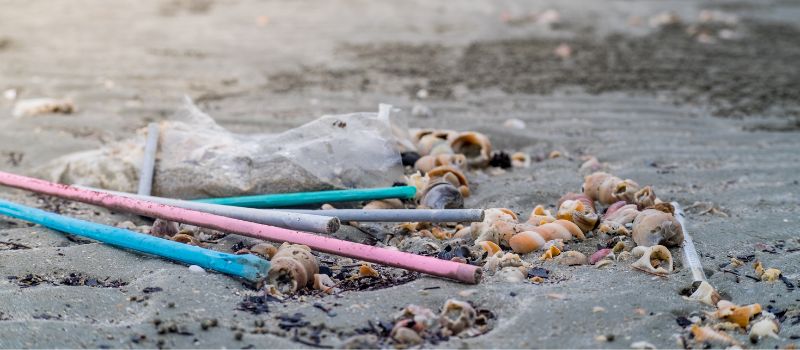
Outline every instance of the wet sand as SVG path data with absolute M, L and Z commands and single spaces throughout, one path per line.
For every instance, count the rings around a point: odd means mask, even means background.
M 581 189 L 580 156 L 592 154 L 608 164 L 612 173 L 654 186 L 659 196 L 689 206 L 703 201 L 725 213 L 704 212 L 702 204 L 689 212 L 689 225 L 711 283 L 738 304 L 758 303 L 795 316 L 800 305 L 800 291 L 722 272 L 720 266 L 733 256 L 752 257 L 780 270 L 796 286 L 800 285 L 798 225 L 800 182 L 797 87 L 798 28 L 790 21 L 800 13 L 800 7 L 785 2 L 629 3 L 472 2 L 468 5 L 423 2 L 399 3 L 207 1 L 117 2 L 112 6 L 93 1 L 63 3 L 10 1 L 0 15 L 0 90 L 17 89 L 19 97 L 71 97 L 79 109 L 73 114 L 12 118 L 13 101 L 0 98 L 0 169 L 23 174 L 54 157 L 127 138 L 148 122 L 169 117 L 186 94 L 224 126 L 239 132 L 274 132 L 296 126 L 324 114 L 374 110 L 380 101 L 409 110 L 416 104 L 431 108 L 433 115 L 409 115 L 410 126 L 484 131 L 497 149 L 523 151 L 542 158 L 555 149 L 564 155 L 499 175 L 469 173 L 474 195 L 467 200 L 467 207 L 508 207 L 526 217 L 535 204 L 554 204 L 562 194 Z M 371 324 L 387 321 L 410 302 L 435 309 L 462 290 L 475 289 L 466 299 L 498 316 L 492 331 L 481 336 L 426 345 L 445 347 L 625 347 L 642 340 L 660 347 L 676 347 L 677 318 L 708 309 L 682 299 L 679 292 L 692 283 L 686 269 L 666 278 L 653 278 L 619 262 L 604 269 L 543 264 L 555 275 L 542 285 L 508 283 L 490 279 L 475 287 L 427 277 L 389 288 L 268 304 L 270 312 L 257 315 L 237 309 L 243 298 L 256 292 L 236 280 L 219 274 L 196 274 L 184 266 L 74 238 L 14 220 L 1 220 L 0 242 L 14 242 L 28 247 L 0 250 L 0 347 L 302 347 L 316 334 L 322 346 L 334 346 Z M 28 194 L 4 189 L 2 197 L 111 225 L 128 219 L 144 225 L 144 219 L 83 205 L 38 200 Z M 725 28 L 742 37 L 705 44 L 692 32 L 700 10 L 707 7 L 739 15 L 738 23 L 703 27 L 715 36 Z M 762 340 L 760 348 L 791 344 L 800 334 L 800 319 L 789 317 L 783 324 L 779 340 Z M 671 8 L 684 21 L 658 30 L 648 25 L 649 18 Z M 560 12 L 561 22 L 552 26 L 534 22 L 525 15 L 552 8 Z M 279 315 L 301 313 L 308 326 L 284 329 Z M 212 248 L 227 251 L 244 238 L 230 235 Z M 572 57 L 563 60 L 551 53 L 562 42 L 572 47 Z M 523 130 L 502 127 L 509 117 L 526 121 Z M 100 282 L 70 286 L 70 273 Z M 202 321 L 215 318 L 220 326 L 202 330 Z M 575 247 L 587 254 L 595 251 L 592 242 Z M 613 335 L 612 342 L 598 342 L 599 335 Z M 753 276 L 751 264 L 738 270 Z M 29 273 L 46 280 L 24 280 Z M 332 310 L 325 314 L 314 302 Z

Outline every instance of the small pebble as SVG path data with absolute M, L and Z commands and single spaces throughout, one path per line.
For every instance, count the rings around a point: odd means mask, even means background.
M 204 273 L 205 271 L 202 267 L 195 265 L 191 265 L 190 267 L 189 265 L 189 270 L 192 272 L 200 273 Z

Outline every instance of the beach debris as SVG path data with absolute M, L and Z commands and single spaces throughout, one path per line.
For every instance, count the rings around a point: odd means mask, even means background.
M 489 255 L 487 256 L 493 256 L 497 253 L 502 251 L 502 250 L 499 245 L 492 241 L 480 241 L 475 244 L 479 246 Z
M 458 335 L 469 328 L 473 327 L 477 314 L 474 308 L 469 303 L 453 299 L 448 299 L 442 309 L 440 316 L 440 321 L 443 328 L 442 332 L 445 336 Z
M 420 201 L 420 207 L 431 209 L 456 209 L 463 208 L 464 204 L 463 199 L 464 197 L 462 193 L 458 188 L 447 181 L 440 180 L 432 183 L 426 188 Z
M 531 158 L 527 153 L 519 152 L 515 152 L 510 156 L 511 166 L 517 168 L 526 168 L 530 167 L 531 163 Z
M 736 305 L 729 301 L 725 300 L 720 300 L 717 304 L 717 310 L 709 315 L 718 319 L 724 319 L 735 324 L 743 329 L 746 329 L 753 318 L 762 312 L 762 308 L 760 304 L 755 304 L 740 306 Z
M 561 250 L 555 245 L 551 245 L 543 254 L 540 258 L 540 260 L 551 260 L 561 254 Z
M 293 293 L 301 289 L 314 282 L 314 275 L 319 273 L 319 263 L 317 258 L 311 253 L 311 249 L 308 246 L 285 243 L 278 248 L 278 250 L 270 261 L 272 266 L 267 277 L 266 283 L 275 287 L 280 293 L 285 294 Z
M 574 250 L 570 250 L 562 253 L 556 259 L 557 262 L 562 265 L 570 266 L 585 265 L 589 263 L 589 261 L 585 254 Z
M 467 158 L 462 154 L 443 153 L 445 154 L 430 155 L 426 155 L 419 158 L 414 164 L 414 169 L 424 173 L 426 173 L 438 167 L 445 166 L 450 166 L 460 168 L 466 165 Z
M 459 134 L 450 142 L 450 146 L 455 153 L 460 153 L 465 155 L 467 159 L 467 164 L 472 167 L 484 167 L 488 165 L 490 158 L 491 160 L 492 146 L 488 137 L 483 134 L 476 132 L 464 132 Z
M 313 281 L 313 287 L 315 290 L 319 290 L 328 294 L 334 294 L 335 292 L 336 283 L 331 279 L 331 277 L 326 274 L 314 274 Z
M 632 343 L 630 346 L 631 349 L 648 350 L 652 350 L 657 349 L 657 347 L 651 343 L 644 341 L 639 341 Z
M 364 204 L 363 210 L 376 210 L 381 209 L 379 210 L 394 209 L 400 209 L 404 208 L 402 201 L 398 199 L 385 199 L 381 200 L 375 200 L 371 201 L 365 205 Z
M 139 179 L 137 194 L 147 196 L 151 195 L 155 165 L 156 155 L 158 147 L 159 131 L 159 127 L 157 123 L 150 123 L 148 125 L 143 157 L 142 164 L 140 168 Z
M 492 208 L 484 210 L 484 221 L 472 223 L 470 227 L 472 238 L 477 242 L 490 241 L 496 244 L 506 244 L 515 233 L 515 225 L 518 221 L 517 215 L 509 209 L 505 208 Z
M 514 129 L 525 129 L 526 125 L 525 122 L 519 119 L 515 118 L 510 118 L 503 122 L 503 126 L 507 128 Z
M 75 106 L 71 100 L 65 99 L 43 98 L 37 98 L 33 99 L 25 99 L 17 101 L 13 109 L 12 115 L 17 118 L 40 115 L 43 114 L 72 114 L 75 110 Z
M 632 252 L 635 257 L 641 257 L 635 262 L 631 266 L 642 271 L 661 276 L 664 276 L 673 272 L 673 260 L 670 251 L 665 247 L 661 245 L 653 245 L 655 246 L 645 247 L 639 246 L 633 249 Z
M 721 297 L 714 287 L 706 281 L 701 281 L 696 289 L 687 299 L 698 301 L 711 306 L 716 306 L 721 299 Z
M 754 270 L 756 275 L 761 281 L 772 282 L 779 280 L 781 276 L 781 271 L 777 269 L 773 268 L 764 269 L 762 263 L 758 260 L 754 262 Z
M 660 244 L 669 247 L 675 247 L 680 246 L 684 239 L 683 229 L 677 219 L 672 215 L 656 209 L 646 209 L 637 215 L 633 223 L 632 238 L 637 245 L 650 246 Z
M 604 172 L 596 172 L 585 177 L 583 187 L 583 193 L 590 197 L 592 200 L 596 200 L 605 205 L 613 204 L 619 201 L 624 201 L 630 204 L 636 204 L 640 209 L 659 202 L 653 191 L 650 187 L 641 188 L 639 184 L 629 179 L 624 180 L 620 178 Z
M 368 263 L 362 263 L 359 268 L 359 277 L 380 277 L 380 273 L 375 269 Z
M 293 206 L 298 206 L 342 202 L 391 199 L 405 199 L 414 198 L 416 193 L 416 188 L 411 186 L 395 186 L 391 187 L 368 188 L 307 192 L 257 195 L 233 197 L 225 197 L 193 200 L 193 202 L 232 206 L 252 208 L 271 208 Z

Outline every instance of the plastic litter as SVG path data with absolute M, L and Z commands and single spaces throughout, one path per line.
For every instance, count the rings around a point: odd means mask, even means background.
M 137 193 L 141 195 L 150 195 L 152 191 L 153 177 L 155 169 L 155 163 L 158 146 L 159 127 L 157 123 L 149 123 L 147 131 L 147 137 L 144 150 L 142 165 L 140 171 L 139 181 Z
M 683 230 L 684 239 L 682 247 L 685 263 L 689 268 L 692 273 L 693 281 L 706 281 L 705 274 L 694 244 L 692 239 L 688 231 L 685 219 L 685 214 L 683 210 L 677 202 L 671 202 L 672 205 L 675 211 L 675 217 L 680 224 Z
M 184 107 L 171 120 L 160 122 L 159 163 L 155 172 L 153 194 L 165 197 L 188 199 L 241 196 L 257 193 L 281 193 L 315 191 L 336 189 L 385 187 L 402 180 L 403 171 L 400 154 L 395 148 L 393 129 L 389 117 L 391 106 L 381 105 L 379 113 L 359 113 L 325 116 L 296 128 L 278 134 L 237 134 L 224 129 L 187 99 Z M 52 181 L 127 192 L 136 192 L 144 145 L 144 134 L 140 133 L 137 137 L 99 149 L 71 154 L 54 160 L 37 169 L 35 175 Z
M 41 225 L 54 230 L 85 237 L 122 248 L 134 250 L 143 253 L 150 254 L 187 264 L 191 264 L 190 269 L 195 266 L 200 269 L 204 268 L 243 278 L 252 282 L 258 282 L 267 276 L 270 268 L 270 263 L 253 255 L 237 255 L 219 252 L 155 237 L 127 230 L 67 217 L 38 209 L 3 200 L 0 200 L 0 214 Z
M 409 199 L 414 198 L 416 193 L 416 188 L 412 186 L 397 186 L 395 187 L 339 190 L 308 192 L 257 195 L 249 196 L 221 198 L 215 198 L 195 200 L 195 202 L 204 203 L 253 208 L 272 208 L 298 206 L 339 202 L 348 202 L 394 198 Z
M 482 272 L 480 267 L 452 261 L 446 261 L 432 257 L 418 255 L 321 236 L 299 231 L 294 231 L 236 219 L 149 202 L 101 192 L 87 190 L 0 171 L 0 184 L 8 186 L 109 208 L 161 219 L 187 223 L 194 225 L 271 241 L 306 245 L 314 250 L 327 253 L 410 270 L 472 284 L 479 283 Z

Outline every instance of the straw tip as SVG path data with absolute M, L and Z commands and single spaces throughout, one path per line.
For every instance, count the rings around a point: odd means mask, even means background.
M 337 232 L 341 225 L 341 223 L 339 219 L 335 217 L 333 217 L 328 221 L 327 226 L 327 233 L 331 234 Z
M 456 271 L 456 276 L 458 280 L 466 283 L 473 284 L 477 284 L 481 281 L 483 272 L 481 268 L 476 266 L 464 264 L 460 264 Z

